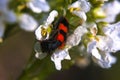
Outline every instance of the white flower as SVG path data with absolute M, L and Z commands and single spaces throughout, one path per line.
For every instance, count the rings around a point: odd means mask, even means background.
M 120 7 L 119 9 L 120 5 L 120 2 L 117 0 L 115 0 L 112 2 L 104 4 L 103 9 L 106 14 L 106 18 L 101 20 L 104 21 L 105 21 L 109 23 L 113 23 L 115 21 L 116 17 L 120 12 Z
M 41 13 L 43 10 L 43 12 L 47 12 L 51 9 L 50 8 L 47 2 L 45 1 L 47 0 L 30 0 L 27 4 L 27 5 L 33 12 L 37 13 Z
M 69 8 L 71 12 L 79 17 L 85 21 L 86 21 L 87 18 L 85 13 L 86 13 L 90 10 L 90 6 L 89 2 L 88 2 L 85 0 L 80 0 L 78 1 L 77 1 L 68 6 L 68 10 Z
M 87 34 L 87 29 L 82 26 L 78 26 L 74 31 L 74 33 L 69 36 L 68 37 L 66 42 L 66 46 L 67 45 L 72 47 L 75 46 L 79 44 L 81 40 L 81 38 L 86 32 Z
M 44 24 L 39 26 L 36 30 L 35 32 L 36 38 L 37 40 L 48 39 L 49 37 L 49 32 L 47 32 L 47 30 L 50 26 L 54 20 L 55 18 L 56 16 L 57 18 L 58 12 L 56 10 L 52 10 L 54 11 L 51 11 L 47 19 Z M 42 31 L 42 29 L 43 27 L 46 31 L 46 32 L 47 35 L 44 39 L 41 33 Z
M 91 40 L 87 45 L 87 52 L 90 53 L 91 53 L 93 61 L 103 68 L 110 68 L 112 65 L 113 64 L 116 62 L 116 58 L 111 55 L 112 52 L 116 52 L 116 51 L 120 50 L 120 45 L 119 47 L 120 43 L 120 35 L 119 37 L 120 31 L 119 33 L 120 29 L 120 22 L 118 22 L 118 23 L 110 25 L 107 26 L 103 28 L 103 33 L 104 31 L 105 36 L 95 35 L 89 39 Z M 92 28 L 91 26 L 90 28 Z
M 51 29 L 50 26 L 47 25 L 40 25 L 35 31 L 36 38 L 37 40 L 45 40 L 48 39 L 51 31 Z M 50 31 L 49 30 L 50 29 Z M 44 32 L 44 33 L 43 33 Z M 44 35 L 43 35 L 44 34 Z
M 55 64 L 56 69 L 59 70 L 61 69 L 61 61 L 65 59 L 70 60 L 71 59 L 69 55 L 68 49 L 62 49 L 64 50 L 58 49 L 53 53 L 53 56 L 52 54 L 51 59 Z
M 16 22 L 17 18 L 16 20 L 16 16 L 14 12 L 9 10 L 5 10 L 7 11 L 4 11 L 3 15 L 4 13 L 4 20 L 7 22 L 12 23 Z
M 22 15 L 18 16 L 18 22 L 20 26 L 20 28 L 25 30 L 28 31 L 33 31 L 38 27 L 38 23 L 37 22 L 33 17 L 28 14 L 24 13 L 26 14 L 20 14 Z
M 113 42 L 113 46 L 111 50 L 112 52 L 116 52 L 116 51 L 120 50 L 120 22 L 119 22 L 115 24 L 113 24 L 108 26 L 103 29 L 104 33 L 111 38 L 112 38 Z
M 101 50 L 99 46 L 98 45 L 98 44 L 102 46 L 102 44 L 100 44 L 100 43 L 96 41 L 91 41 L 93 42 L 88 43 L 87 49 L 89 49 L 87 51 L 92 54 L 92 57 L 93 61 L 101 67 L 104 68 L 110 68 L 112 64 L 114 64 L 116 62 L 116 58 L 111 55 L 110 52 L 104 51 L 106 50 Z M 103 44 L 103 46 L 104 46 L 104 45 Z

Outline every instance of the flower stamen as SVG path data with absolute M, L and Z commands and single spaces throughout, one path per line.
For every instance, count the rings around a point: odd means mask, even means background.
M 74 11 L 80 11 L 80 8 L 76 7 L 78 8 L 74 7 L 73 7 L 69 8 L 69 9 L 71 13 Z

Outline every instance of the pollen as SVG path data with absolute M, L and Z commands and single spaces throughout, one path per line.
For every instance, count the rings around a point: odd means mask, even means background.
M 80 11 L 80 8 L 71 7 L 70 9 L 69 7 L 70 12 L 76 11 Z
M 47 36 L 47 32 L 45 28 L 42 27 L 41 29 L 42 29 L 41 33 L 43 37 L 46 37 Z

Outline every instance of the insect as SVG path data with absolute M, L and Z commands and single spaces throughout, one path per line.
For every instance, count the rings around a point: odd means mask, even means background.
M 66 41 L 67 35 L 69 28 L 69 24 L 65 17 L 61 16 L 63 17 L 60 17 L 56 24 L 53 26 L 53 30 L 54 29 L 52 33 L 50 38 L 46 40 L 41 41 L 40 44 L 41 49 L 43 53 L 45 52 L 49 53 L 53 51 L 58 48 L 63 48 L 63 46 L 64 46 Z

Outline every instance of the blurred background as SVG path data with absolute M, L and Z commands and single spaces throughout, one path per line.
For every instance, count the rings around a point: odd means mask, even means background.
M 36 40 L 35 37 L 34 30 L 45 20 L 48 15 L 49 12 L 47 13 L 48 6 L 44 8 L 47 10 L 43 10 L 43 13 L 38 13 L 40 14 L 34 13 L 32 12 L 31 8 L 26 7 L 25 3 L 26 4 L 28 0 L 0 0 L 0 27 L 3 26 L 4 23 L 5 27 L 0 28 L 0 75 L 0 80 L 120 80 L 120 52 L 113 54 L 117 59 L 117 61 L 111 68 L 107 69 L 105 69 L 101 68 L 93 63 L 91 59 L 89 61 L 88 65 L 84 67 L 80 67 L 72 64 L 68 61 L 67 60 L 63 61 L 62 66 L 63 64 L 63 69 L 59 71 L 56 70 L 54 64 L 50 59 L 50 56 L 42 60 L 36 59 L 34 56 L 35 52 L 34 51 L 34 45 Z M 58 6 L 63 6 L 63 1 L 61 0 L 56 0 L 54 3 L 53 0 L 45 0 L 49 2 L 47 3 L 44 3 L 44 5 L 48 5 L 48 3 L 51 7 L 51 9 L 55 9 L 59 10 L 59 7 L 55 7 L 57 6 L 54 4 L 58 4 Z M 23 13 L 27 13 L 33 17 L 35 18 L 35 20 L 32 18 L 28 18 L 28 15 L 23 17 L 21 16 Z M 14 14 L 20 17 L 15 18 L 13 13 L 6 12 L 10 10 L 14 10 L 16 14 Z M 74 51 L 76 50 L 71 51 L 71 53 L 78 53 Z M 118 14 L 117 20 L 120 20 L 119 16 Z M 23 26 L 32 26 L 28 28 Z M 31 21 L 26 21 L 26 20 L 30 20 Z M 34 21 L 36 20 L 38 21 L 36 22 Z M 2 35 L 3 33 L 4 33 L 4 36 Z M 71 66 L 67 66 L 67 64 L 69 65 Z M 10 2 L 10 3 L 7 2 L 11 1 Z M 40 4 L 43 5 L 43 3 Z M 4 29 L 4 32 L 1 32 L 3 31 Z M 77 0 L 72 0 L 75 1 Z M 112 1 L 114 0 L 109 0 Z M 12 15 L 7 15 L 10 14 Z M 18 22 L 13 22 L 16 21 Z M 24 22 L 25 20 L 25 24 Z
M 26 65 L 30 57 L 31 53 L 33 49 L 34 40 L 35 38 L 33 33 L 29 33 L 24 31 L 20 31 L 20 32 L 9 38 L 1 45 L 0 50 L 0 80 L 17 80 L 20 75 L 21 75 L 22 71 Z M 67 69 L 60 71 L 56 71 L 53 64 L 52 68 L 53 67 L 55 71 L 48 75 L 47 76 L 45 80 L 120 80 L 120 75 L 119 77 L 120 71 L 120 54 L 118 53 L 114 55 L 117 57 L 117 63 L 112 66 L 112 68 L 108 69 L 103 69 L 96 65 L 91 63 L 90 65 L 84 68 L 81 68 L 74 65 L 69 68 L 71 69 Z M 47 65 L 48 70 L 49 69 L 49 65 Z M 41 68 L 46 70 L 46 66 L 45 68 Z M 33 79 L 36 80 L 40 80 L 38 79 Z M 44 64 L 46 64 L 45 62 Z

